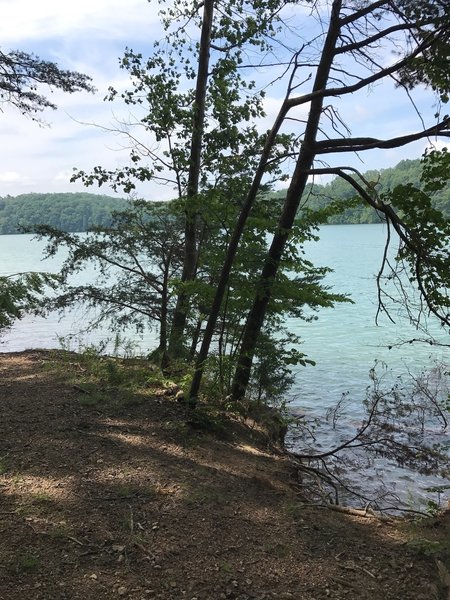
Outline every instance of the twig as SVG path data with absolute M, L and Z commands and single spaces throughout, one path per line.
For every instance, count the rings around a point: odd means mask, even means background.
M 133 510 L 131 505 L 129 505 L 130 513 L 130 531 L 133 532 L 134 530 L 134 523 Z
M 70 540 L 77 544 L 81 546 L 84 546 L 84 544 L 75 538 L 71 536 L 66 536 L 68 540 Z
M 89 498 L 89 500 L 106 501 L 117 501 L 130 500 L 137 499 L 141 496 L 135 495 L 128 495 L 126 496 L 117 496 L 101 497 L 97 497 L 93 496 Z
M 91 395 L 91 392 L 80 386 L 74 383 L 73 388 L 76 390 L 82 393 L 87 395 Z

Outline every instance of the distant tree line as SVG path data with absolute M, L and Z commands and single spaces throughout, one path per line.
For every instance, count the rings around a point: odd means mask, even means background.
M 322 209 L 329 204 L 330 200 L 338 202 L 346 201 L 350 204 L 343 212 L 337 211 L 326 220 L 330 224 L 341 224 L 376 223 L 380 222 L 380 215 L 370 206 L 356 196 L 354 188 L 342 178 L 338 177 L 324 185 L 316 183 L 308 185 L 305 195 L 308 200 L 308 208 L 315 210 Z M 420 182 L 422 167 L 420 159 L 415 160 L 403 160 L 394 167 L 381 170 L 369 170 L 362 174 L 363 178 L 373 186 L 379 196 L 400 185 L 412 184 L 420 187 Z M 450 183 L 442 190 L 436 191 L 433 197 L 433 207 L 441 211 L 445 216 L 450 218 Z M 273 195 L 281 200 L 286 194 L 286 190 L 281 190 Z
M 128 207 L 128 201 L 122 198 L 118 198 L 82 192 L 84 193 L 54 193 L 50 194 L 38 193 L 23 194 L 15 197 L 8 196 L 0 199 L 0 234 L 9 234 L 20 233 L 22 227 L 28 228 L 38 224 L 45 224 L 69 232 L 80 232 L 85 231 L 94 226 L 108 227 L 112 221 L 112 212 L 121 211 Z
M 78 232 L 85 231 L 94 226 L 108 227 L 112 224 L 112 212 L 124 210 L 130 206 L 126 199 L 82 192 L 84 193 L 60 193 L 44 194 L 38 193 L 24 194 L 14 197 L 8 196 L 0 199 L 0 234 L 10 234 L 19 233 L 21 227 L 29 227 L 39 224 L 44 224 L 69 232 Z M 328 224 L 339 224 L 376 223 L 381 220 L 378 213 L 365 203 L 356 201 L 354 188 L 339 177 L 326 184 L 309 184 L 308 197 L 308 206 L 314 210 L 321 210 L 329 204 L 330 199 L 338 202 L 349 201 L 349 207 L 342 212 L 337 212 L 328 218 Z M 381 194 L 401 184 L 419 185 L 421 170 L 420 160 L 402 160 L 396 167 L 379 170 L 370 170 L 363 174 L 364 179 L 372 183 Z M 434 206 L 450 218 L 450 185 L 434 194 Z M 285 197 L 285 191 L 281 190 L 270 195 L 280 201 Z

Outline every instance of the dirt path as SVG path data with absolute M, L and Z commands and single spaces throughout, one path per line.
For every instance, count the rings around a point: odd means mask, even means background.
M 14 354 L 0 354 L 0 600 L 106 599 L 233 600 L 288 598 L 299 600 L 341 599 L 426 600 L 447 598 L 439 581 L 434 554 L 415 550 L 399 526 L 301 505 L 290 483 L 291 467 L 283 457 L 269 453 L 261 439 L 236 424 L 222 441 L 187 424 L 184 407 L 156 391 L 122 399 L 118 393 L 112 402 L 90 403 L 90 396 L 74 388 L 68 377 L 82 367 L 75 360 L 58 365 L 52 353 L 32 351 Z

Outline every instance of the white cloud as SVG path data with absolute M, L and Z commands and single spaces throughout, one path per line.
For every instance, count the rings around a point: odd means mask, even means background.
M 423 153 L 426 151 L 434 150 L 441 151 L 445 149 L 450 151 L 450 142 L 445 142 L 442 140 L 434 140 L 433 142 L 426 144 L 423 148 Z
M 43 0 L 39 2 L 31 2 L 27 0 L 3 0 L 1 4 L 2 16 L 2 24 L 0 28 L 0 38 L 3 44 L 15 44 L 20 42 L 54 38 L 61 39 L 81 34 L 83 38 L 90 35 L 94 31 L 103 37 L 111 39 L 117 38 L 122 39 L 132 32 L 143 32 L 144 28 L 158 23 L 157 12 L 144 0 L 85 0 L 77 0 L 77 2 L 61 2 L 61 0 Z
M 10 48 L 22 48 L 59 63 L 61 67 L 77 70 L 92 75 L 98 91 L 95 95 L 80 93 L 68 95 L 56 90 L 50 95 L 60 109 L 56 112 L 48 111 L 42 116 L 51 123 L 51 128 L 41 128 L 12 109 L 7 108 L 0 115 L 1 162 L 0 197 L 6 193 L 17 194 L 25 191 L 48 192 L 84 190 L 81 183 L 70 184 L 69 180 L 74 166 L 89 172 L 97 164 L 111 170 L 128 162 L 127 152 L 121 148 L 121 139 L 116 135 L 86 124 L 91 123 L 114 127 L 115 117 L 126 122 L 129 108 L 119 103 L 106 103 L 102 100 L 111 84 L 122 91 L 128 84 L 126 73 L 118 68 L 118 59 L 126 45 L 150 54 L 153 41 L 164 34 L 157 15 L 159 5 L 142 0 L 79 0 L 75 3 L 50 0 L 35 2 L 28 0 L 0 0 L 2 15 L 0 26 L 0 42 L 4 51 Z M 340 117 L 351 126 L 354 135 L 373 135 L 382 139 L 420 129 L 420 120 L 405 97 L 391 85 L 375 86 L 372 91 L 326 101 L 338 105 Z M 363 155 L 364 168 L 380 168 L 394 165 L 403 158 L 415 158 L 423 151 L 424 141 L 407 148 Z M 283 83 L 267 90 L 264 106 L 267 116 L 258 125 L 258 131 L 263 132 L 271 127 L 282 103 L 285 91 Z M 138 190 L 139 195 L 160 199 L 174 197 L 172 188 L 145 184 Z M 276 68 L 268 67 L 255 76 L 261 89 L 281 73 Z M 420 92 L 418 106 L 427 114 L 431 113 L 429 94 Z M 290 117 L 300 120 L 307 116 L 309 104 L 291 111 Z M 361 164 L 355 156 L 338 156 L 335 160 L 340 164 Z M 290 119 L 283 131 L 301 131 L 302 125 Z M 288 17 L 291 25 L 295 25 L 299 9 L 295 6 Z M 301 17 L 298 31 L 301 36 L 308 19 Z M 89 188 L 91 192 L 113 193 L 109 188 Z M 327 124 L 329 135 L 337 136 Z
M 0 182 L 8 184 L 9 183 L 15 183 L 21 180 L 21 174 L 16 171 L 3 171 L 5 172 L 0 172 Z

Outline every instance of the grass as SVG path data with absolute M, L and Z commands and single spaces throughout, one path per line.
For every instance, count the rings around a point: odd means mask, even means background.
M 73 386 L 79 393 L 78 400 L 81 406 L 88 408 L 104 404 L 119 406 L 137 406 L 146 402 L 147 398 L 151 396 L 155 388 L 166 388 L 166 379 L 155 365 L 144 359 L 128 359 L 103 356 L 94 348 L 86 348 L 82 353 L 78 354 L 66 351 L 55 352 L 52 359 L 47 363 L 47 369 Z
M 30 497 L 31 502 L 36 505 L 47 505 L 53 503 L 53 499 L 52 496 L 45 492 L 41 491 L 42 492 L 36 492 L 31 494 Z
M 40 561 L 39 557 L 33 554 L 27 552 L 25 553 L 16 555 L 14 562 L 14 570 L 19 574 L 33 573 L 39 569 L 40 565 Z
M 222 505 L 226 504 L 227 500 L 226 496 L 217 490 L 213 488 L 203 487 L 204 488 L 192 490 L 192 489 L 185 495 L 184 499 L 185 503 L 189 506 L 206 505 Z
M 218 564 L 220 570 L 228 574 L 233 574 L 235 570 L 231 564 L 225 561 L 223 561 Z

